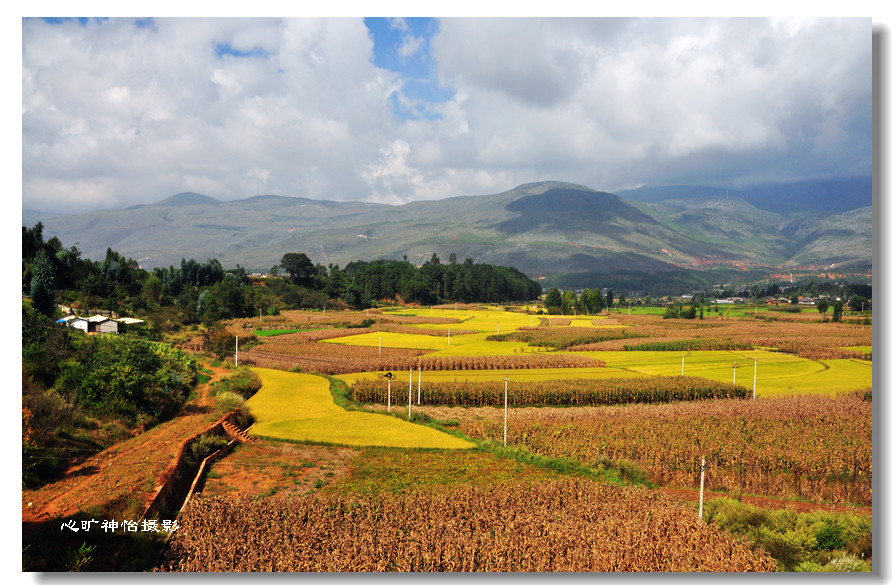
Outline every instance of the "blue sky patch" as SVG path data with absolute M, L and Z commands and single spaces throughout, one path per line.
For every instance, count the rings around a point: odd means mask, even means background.
M 255 47 L 247 51 L 245 51 L 233 48 L 229 43 L 219 43 L 215 45 L 215 53 L 216 57 L 221 59 L 228 56 L 239 58 L 253 57 L 258 58 L 264 58 L 268 57 L 270 53 L 264 49 L 257 47 Z
M 391 96 L 391 103 L 396 114 L 403 120 L 423 118 L 430 119 L 441 117 L 432 106 L 450 100 L 454 95 L 454 89 L 440 85 L 437 74 L 437 65 L 431 51 L 431 39 L 439 33 L 439 22 L 433 18 L 407 18 L 403 19 L 383 18 L 365 18 L 364 22 L 371 34 L 374 42 L 374 52 L 373 61 L 376 66 L 397 73 L 403 81 L 401 93 L 403 100 L 395 95 Z

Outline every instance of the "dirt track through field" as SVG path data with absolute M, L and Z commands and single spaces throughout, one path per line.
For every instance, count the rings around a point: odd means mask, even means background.
M 128 517 L 116 516 L 117 520 L 132 519 L 135 498 L 140 502 L 138 515 L 145 510 L 172 470 L 177 454 L 186 440 L 210 426 L 216 420 L 210 406 L 209 388 L 211 383 L 221 378 L 228 371 L 218 368 L 212 368 L 211 380 L 196 387 L 197 398 L 186 405 L 183 415 L 154 427 L 136 436 L 109 447 L 69 470 L 63 479 L 34 490 L 22 490 L 22 523 L 41 522 L 70 516 L 80 511 L 102 511 L 104 515 L 128 512 Z

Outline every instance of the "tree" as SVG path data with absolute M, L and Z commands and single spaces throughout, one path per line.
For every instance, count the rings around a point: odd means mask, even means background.
M 828 301 L 824 299 L 819 299 L 816 305 L 818 310 L 822 317 L 826 319 L 826 313 L 829 307 Z
M 833 311 L 832 322 L 839 322 L 842 316 L 843 312 L 843 303 L 840 299 L 834 303 L 833 307 Z
M 295 253 L 291 252 L 283 255 L 280 265 L 289 275 L 294 283 L 304 286 L 308 286 L 312 283 L 312 279 L 315 274 L 315 267 L 307 255 L 303 253 Z
M 850 298 L 848 303 L 850 308 L 854 311 L 856 310 L 858 311 L 871 310 L 871 300 L 863 296 L 859 295 L 855 295 Z
M 546 295 L 545 304 L 546 311 L 550 314 L 555 314 L 561 311 L 562 297 L 560 292 L 557 287 L 552 287 Z
M 596 288 L 593 292 L 593 299 L 594 307 L 593 312 L 598 313 L 604 308 L 605 304 L 604 298 L 602 292 L 600 288 Z
M 568 290 L 563 293 L 562 297 L 561 310 L 562 314 L 568 314 L 576 307 L 578 302 L 578 298 L 576 294 L 573 290 Z
M 55 310 L 55 281 L 52 263 L 44 250 L 40 250 L 35 257 L 32 269 L 32 275 L 30 289 L 30 294 L 34 310 L 43 315 L 52 317 Z
M 595 305 L 596 304 L 594 293 L 589 288 L 585 288 L 579 297 L 579 303 L 582 309 L 588 314 L 597 312 Z
M 612 290 L 608 290 L 606 294 L 606 303 L 608 310 L 612 308 L 613 304 L 614 296 Z

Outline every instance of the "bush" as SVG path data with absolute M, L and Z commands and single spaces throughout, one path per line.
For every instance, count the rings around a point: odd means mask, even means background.
M 214 384 L 213 394 L 220 394 L 226 392 L 234 393 L 239 395 L 246 399 L 254 395 L 260 388 L 262 383 L 258 376 L 248 369 L 241 367 L 234 370 L 231 375 Z
M 189 448 L 192 456 L 195 461 L 201 461 L 210 454 L 227 445 L 228 441 L 225 437 L 211 434 L 203 434 L 196 440 L 191 443 Z
M 79 404 L 92 411 L 120 416 L 132 422 L 138 420 L 167 419 L 185 403 L 189 389 L 196 383 L 198 367 L 195 361 L 183 352 L 163 343 L 149 341 L 139 337 L 119 335 L 99 335 L 92 338 L 80 363 L 69 362 L 60 376 L 59 387 Z
M 240 409 L 244 405 L 245 399 L 237 393 L 227 391 L 218 393 L 216 397 L 216 410 L 221 413 Z
M 770 511 L 728 499 L 722 498 L 707 502 L 704 507 L 704 516 L 708 523 L 716 524 L 736 534 L 745 535 L 757 548 L 761 547 L 778 561 L 780 570 L 813 571 L 851 571 L 870 570 L 870 563 L 865 563 L 863 559 L 870 559 L 872 548 L 872 518 L 853 514 L 844 514 L 818 511 L 798 514 L 788 510 Z

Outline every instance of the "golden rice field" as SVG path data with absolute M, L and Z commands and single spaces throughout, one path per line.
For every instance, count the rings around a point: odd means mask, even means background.
M 252 435 L 264 438 L 349 446 L 383 446 L 408 448 L 469 449 L 473 444 L 430 428 L 380 414 L 347 411 L 335 404 L 329 389 L 328 379 L 317 376 L 257 368 L 252 370 L 259 376 L 263 384 L 260 390 L 246 402 L 256 421 L 251 430 Z

